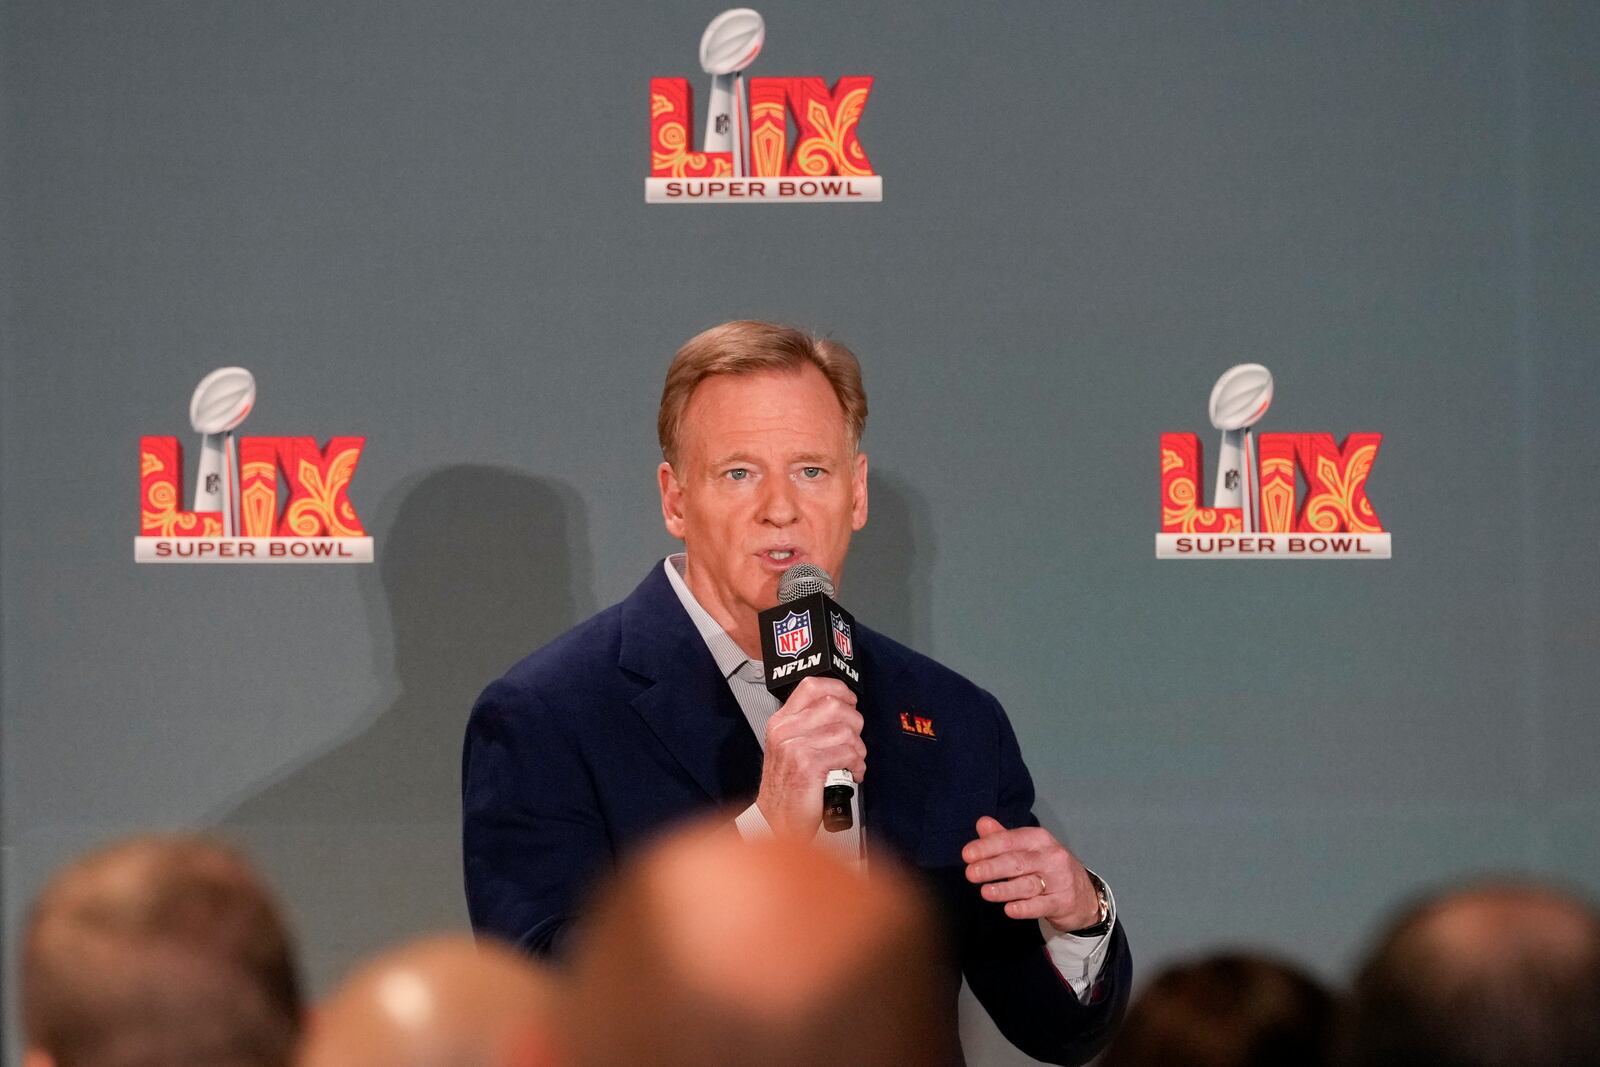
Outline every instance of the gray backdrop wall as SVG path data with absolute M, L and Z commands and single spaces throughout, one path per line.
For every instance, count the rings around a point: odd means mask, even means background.
M 880 206 L 754 208 L 645 206 L 648 77 L 699 76 L 694 49 L 717 4 L 326 2 L 239 3 L 7 0 L 3 10 L 3 436 L 0 440 L 5 957 L 13 961 L 23 907 L 53 867 L 90 844 L 143 827 L 215 828 L 245 843 L 286 895 L 319 990 L 376 945 L 464 921 L 457 834 L 458 739 L 480 685 L 528 650 L 626 592 L 669 547 L 654 500 L 653 410 L 669 353 L 696 330 L 733 316 L 773 317 L 834 333 L 861 353 L 871 394 L 872 520 L 856 546 L 845 591 L 857 615 L 992 687 L 1010 710 L 1039 787 L 1041 816 L 1114 883 L 1141 970 L 1221 942 L 1267 946 L 1339 978 L 1385 911 L 1420 886 L 1508 867 L 1600 887 L 1596 459 L 1600 7 L 1586 3 L 848 4 L 762 0 L 769 41 L 754 73 L 878 78 L 859 131 L 886 193 Z M 139 435 L 187 433 L 186 399 L 205 371 L 232 362 L 255 371 L 261 397 L 243 433 L 368 436 L 351 496 L 377 543 L 371 567 L 147 567 L 133 564 Z M 1279 391 L 1263 429 L 1386 434 L 1368 489 L 1396 549 L 1388 563 L 1158 563 L 1157 434 L 1207 428 L 1204 400 L 1222 368 L 1253 359 L 1273 368 Z M 974 1063 L 1017 1062 L 992 1031 L 972 1025 Z

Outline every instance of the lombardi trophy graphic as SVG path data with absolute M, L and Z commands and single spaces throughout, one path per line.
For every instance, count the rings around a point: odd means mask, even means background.
M 726 11 L 714 18 L 703 34 L 699 54 L 703 70 L 713 76 L 702 148 L 704 152 L 730 151 L 732 155 L 732 175 L 746 178 L 749 174 L 749 111 L 742 72 L 755 60 L 764 43 L 764 22 L 760 14 L 748 7 Z
M 190 419 L 193 429 L 202 435 L 200 459 L 193 504 L 195 512 L 216 511 L 222 515 L 222 537 L 236 537 L 239 531 L 238 466 L 234 448 L 234 430 L 247 418 L 256 397 L 255 381 L 248 369 L 226 366 L 212 372 L 199 383 L 191 400 Z
M 1259 532 L 1259 478 L 1254 446 L 1253 427 L 1267 411 L 1273 397 L 1273 379 L 1268 369 L 1259 364 L 1242 364 L 1229 369 L 1217 381 L 1210 396 L 1209 415 L 1214 427 L 1222 431 L 1213 504 L 1217 507 L 1240 507 L 1244 533 Z

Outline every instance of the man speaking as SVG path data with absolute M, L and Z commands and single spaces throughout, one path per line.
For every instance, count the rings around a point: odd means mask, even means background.
M 1006 1038 L 1035 1059 L 1080 1064 L 1102 1047 L 1123 1010 L 1131 981 L 1129 952 L 1108 888 L 1045 830 L 1032 814 L 1033 786 L 1006 715 L 992 695 L 931 660 L 861 626 L 850 638 L 860 693 L 836 678 L 806 677 L 781 702 L 765 686 L 758 614 L 778 603 L 779 577 L 800 562 L 820 567 L 840 589 L 851 535 L 868 521 L 867 457 L 859 447 L 868 409 L 856 357 L 837 343 L 767 322 L 735 321 L 708 330 L 683 345 L 668 370 L 657 423 L 663 456 L 658 475 L 663 520 L 685 549 L 652 568 L 633 594 L 526 658 L 484 691 L 471 713 L 463 760 L 464 854 L 467 897 L 474 928 L 544 954 L 561 954 L 595 881 L 641 841 L 667 825 L 727 805 L 739 834 L 809 838 L 866 866 L 880 849 L 920 871 L 941 912 L 952 965 L 946 990 L 953 1015 L 961 973 Z M 843 769 L 856 781 L 849 829 L 823 829 L 824 782 Z

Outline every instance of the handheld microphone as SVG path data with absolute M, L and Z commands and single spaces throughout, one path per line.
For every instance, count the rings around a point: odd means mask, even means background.
M 815 676 L 837 678 L 860 697 L 863 682 L 853 654 L 854 617 L 832 599 L 836 588 L 827 572 L 814 564 L 799 563 L 784 571 L 778 586 L 779 604 L 759 614 L 764 683 L 782 701 L 802 679 Z M 828 772 L 824 787 L 822 824 L 827 832 L 839 832 L 853 826 L 851 802 L 855 792 L 853 774 L 844 768 Z

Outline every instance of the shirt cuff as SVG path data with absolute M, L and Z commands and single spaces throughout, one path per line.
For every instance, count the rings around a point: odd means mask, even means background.
M 1116 924 L 1116 904 L 1110 885 L 1101 880 L 1105 888 L 1108 907 L 1106 932 L 1098 936 L 1082 937 L 1059 931 L 1045 919 L 1038 920 L 1047 951 L 1055 968 L 1077 997 L 1080 1003 L 1089 1004 L 1093 1002 L 1095 989 L 1109 951 L 1111 936 Z
M 773 831 L 757 804 L 753 803 L 737 816 L 734 821 L 735 829 L 744 840 L 755 840 L 773 837 Z

